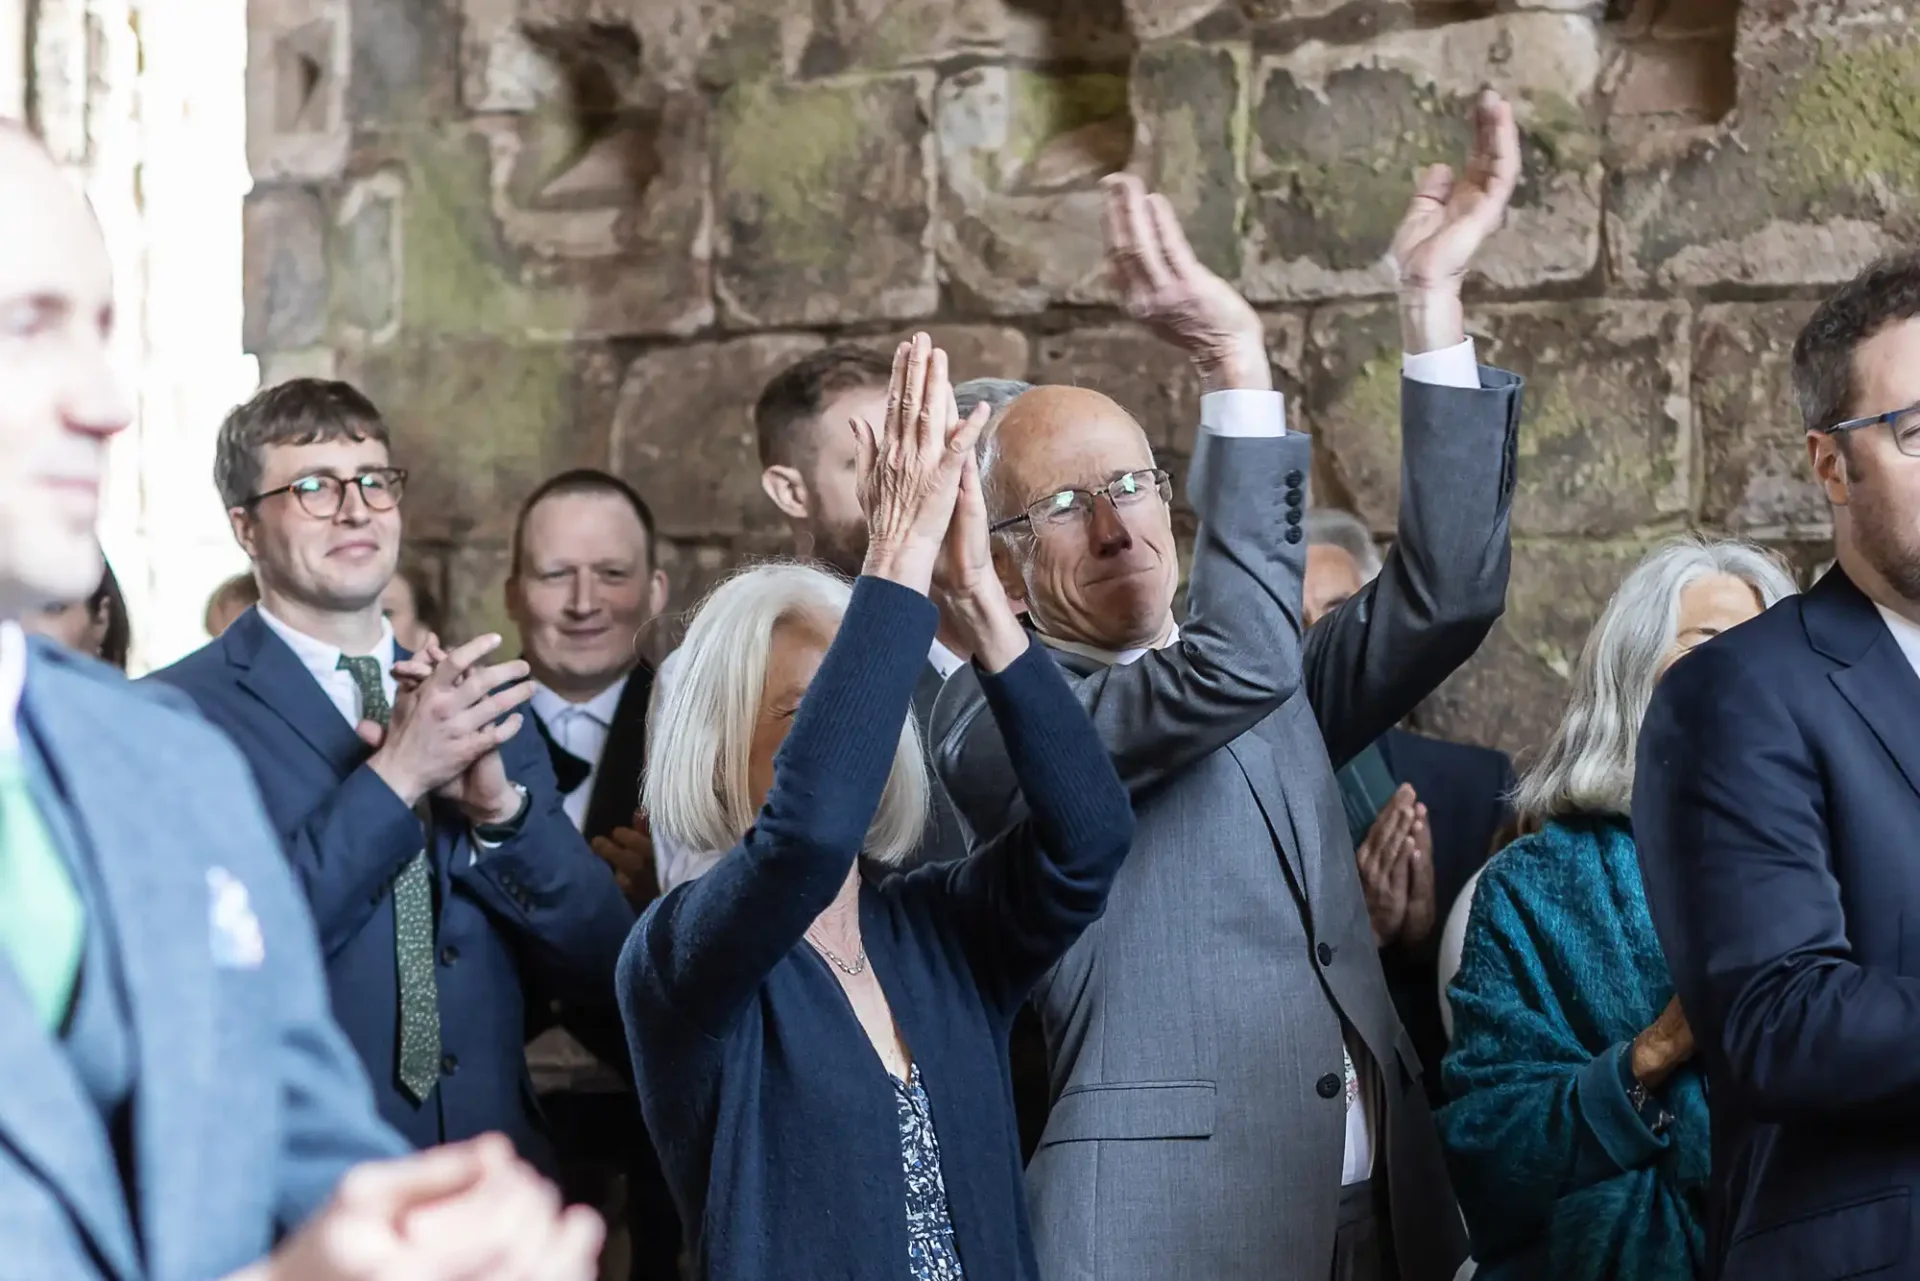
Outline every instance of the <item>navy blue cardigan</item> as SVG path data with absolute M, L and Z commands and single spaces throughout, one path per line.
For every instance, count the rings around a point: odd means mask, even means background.
M 936 611 L 923 595 L 864 577 L 776 760 L 774 784 L 755 826 L 711 871 L 657 901 L 634 928 L 619 962 L 618 989 L 644 1113 L 703 1277 L 727 1281 L 902 1281 L 909 1268 L 898 1108 L 889 1078 L 829 967 L 804 941 L 805 928 L 833 902 L 860 850 L 894 757 L 900 727 L 935 628 Z M 1133 835 L 1132 811 L 1104 749 L 1054 664 L 1036 646 L 998 675 L 981 678 L 1033 816 L 962 862 L 862 877 L 859 908 L 863 943 L 929 1096 L 957 1244 L 966 1274 L 977 1281 L 1036 1280 L 1008 1064 L 1009 1026 L 1032 985 L 1100 914 Z

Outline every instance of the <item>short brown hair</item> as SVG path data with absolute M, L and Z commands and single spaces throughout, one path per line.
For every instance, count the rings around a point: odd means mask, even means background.
M 581 468 L 560 473 L 541 483 L 526 499 L 519 510 L 511 537 L 509 578 L 518 578 L 522 568 L 524 535 L 531 512 L 543 501 L 552 497 L 579 494 L 601 493 L 621 498 L 632 507 L 644 531 L 646 543 L 646 569 L 650 574 L 657 566 L 656 531 L 655 520 L 650 508 L 635 488 L 623 479 L 598 469 Z
M 891 359 L 861 348 L 838 344 L 813 353 L 782 370 L 764 387 L 753 412 L 761 467 L 784 465 L 807 468 L 817 449 L 811 430 L 828 401 L 836 395 L 859 388 L 889 386 L 892 370 Z
M 258 491 L 261 480 L 261 451 L 269 445 L 309 445 L 344 439 L 356 442 L 371 440 L 390 448 L 390 434 L 377 409 L 363 393 L 344 381 L 311 378 L 297 378 L 259 391 L 249 400 L 231 411 L 220 427 L 216 443 L 214 480 L 223 504 L 229 508 L 244 506 Z
M 1854 359 L 1859 347 L 1890 326 L 1920 317 L 1920 254 L 1906 254 L 1877 261 L 1827 299 L 1812 316 L 1796 339 L 1792 355 L 1792 386 L 1807 432 L 1823 431 L 1854 415 L 1857 396 Z

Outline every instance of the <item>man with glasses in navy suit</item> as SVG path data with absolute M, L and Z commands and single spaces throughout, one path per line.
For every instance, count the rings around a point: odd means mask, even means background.
M 392 466 L 387 425 L 364 395 L 343 382 L 301 378 L 264 390 L 227 416 L 216 444 L 215 479 L 238 541 L 253 561 L 262 601 L 207 646 L 156 677 L 186 692 L 247 757 L 317 922 L 336 1014 L 371 1076 L 382 1115 L 418 1148 L 499 1129 L 536 1165 L 551 1172 L 554 1157 L 533 1099 L 524 1054 L 527 997 L 585 1012 L 613 1008 L 613 966 L 634 916 L 607 869 L 567 818 L 542 741 L 518 708 L 531 695 L 526 662 L 488 662 L 502 638 L 489 636 L 411 657 L 398 649 L 380 603 L 400 554 L 405 471 Z

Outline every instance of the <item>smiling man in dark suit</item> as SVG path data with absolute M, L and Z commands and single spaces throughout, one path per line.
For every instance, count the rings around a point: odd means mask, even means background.
M 154 678 L 183 690 L 247 757 L 318 924 L 335 1012 L 368 1069 L 383 1116 L 417 1147 L 500 1129 L 542 1169 L 553 1169 L 552 1151 L 532 1096 L 524 1055 L 527 996 L 584 1009 L 611 1007 L 613 966 L 634 917 L 607 867 L 593 855 L 562 809 L 544 744 L 516 708 L 532 695 L 524 662 L 483 665 L 501 638 L 483 637 L 452 650 L 423 682 L 398 683 L 392 668 L 402 659 L 380 604 L 398 561 L 405 473 L 391 464 L 387 427 L 370 401 L 346 383 L 301 378 L 263 391 L 230 414 L 219 432 L 214 476 L 238 540 L 253 562 L 263 598 L 215 641 Z
M 653 512 L 632 485 L 604 471 L 580 469 L 558 474 L 539 485 L 522 505 L 513 535 L 505 603 L 521 637 L 533 688 L 529 709 L 548 751 L 568 817 L 613 868 L 623 891 L 638 907 L 652 898 L 657 886 L 647 825 L 636 818 L 647 740 L 647 711 L 655 672 L 641 656 L 641 631 L 665 606 L 668 582 L 657 563 Z M 678 1218 L 644 1130 L 627 1069 L 625 1037 L 617 1021 L 565 1008 L 529 1011 L 530 1028 L 557 1017 L 575 1037 L 544 1035 L 530 1050 L 570 1195 L 604 1206 L 625 1203 L 633 1281 L 676 1281 L 680 1238 Z M 623 1172 L 628 1180 L 623 1197 L 612 1192 L 612 1177 Z M 597 1063 L 582 1053 L 582 1041 L 597 1055 Z

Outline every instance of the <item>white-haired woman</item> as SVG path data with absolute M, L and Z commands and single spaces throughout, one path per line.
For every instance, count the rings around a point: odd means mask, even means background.
M 1699 1211 L 1709 1170 L 1708 1116 L 1689 1032 L 1648 914 L 1629 820 L 1638 734 L 1655 684 L 1675 659 L 1796 590 L 1790 577 L 1768 553 L 1749 544 L 1687 537 L 1658 547 L 1626 577 L 1588 638 L 1574 675 L 1569 708 L 1545 751 L 1519 784 L 1517 810 L 1543 826 L 1494 857 L 1474 890 L 1458 974 L 1449 988 L 1455 1035 L 1442 1072 L 1450 1103 L 1439 1116 L 1441 1133 L 1483 1281 L 1682 1281 L 1697 1276 L 1706 1255 Z
M 661 898 L 638 922 L 619 963 L 618 988 L 645 1115 L 702 1277 L 741 1281 L 831 1277 L 848 1281 L 1019 1281 L 1036 1277 L 1007 1065 L 1009 1025 L 1032 984 L 1098 916 L 1133 835 L 1130 804 L 1089 722 L 1049 657 L 1028 641 L 992 571 L 972 444 L 985 414 L 958 421 L 942 355 L 921 335 L 898 352 L 884 431 L 859 431 L 870 550 L 855 586 L 800 565 L 753 568 L 717 589 L 691 622 L 680 675 L 657 709 L 644 801 L 656 829 L 694 848 L 731 848 L 708 873 Z M 927 594 L 936 564 L 947 614 L 969 644 L 1021 779 L 1031 818 L 959 863 L 888 872 L 921 839 L 929 781 L 908 704 L 938 619 Z

